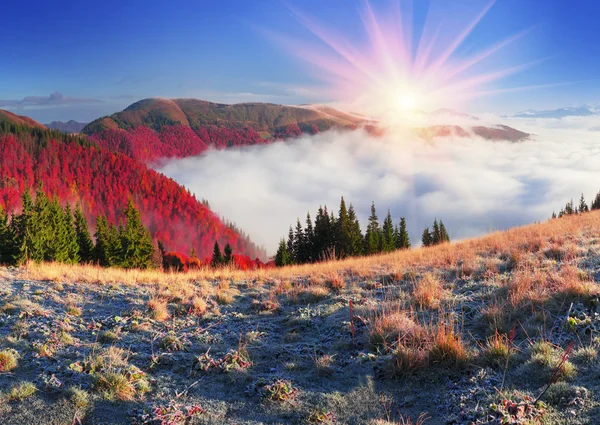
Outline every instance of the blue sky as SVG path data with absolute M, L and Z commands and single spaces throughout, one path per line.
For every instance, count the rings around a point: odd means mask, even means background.
M 223 102 L 262 101 L 290 104 L 331 100 L 299 94 L 294 88 L 315 85 L 315 78 L 309 67 L 264 34 L 265 30 L 309 40 L 312 36 L 291 15 L 285 4 L 277 0 L 169 1 L 67 1 L 55 2 L 23 0 L 4 4 L 0 40 L 0 108 L 10 109 L 44 122 L 72 119 L 86 121 L 120 110 L 137 100 L 148 97 L 194 97 Z M 472 102 L 471 112 L 507 112 L 531 108 L 542 109 L 600 101 L 600 30 L 596 29 L 600 5 L 590 1 L 569 2 L 561 0 L 498 0 L 462 46 L 464 52 L 486 46 L 526 28 L 533 30 L 499 56 L 490 60 L 490 65 L 507 60 L 517 64 L 532 60 L 545 59 L 542 63 L 501 81 L 500 88 L 545 84 L 570 83 L 541 89 L 502 94 Z M 358 43 L 362 37 L 356 10 L 360 0 L 289 0 L 289 4 L 322 22 L 329 23 Z M 433 3 L 443 11 L 451 25 L 464 25 L 460 18 L 465 10 L 480 10 L 486 1 L 443 1 Z M 429 1 L 414 0 L 414 21 L 417 34 L 427 12 L 433 7 Z M 389 0 L 372 0 L 374 8 L 382 7 Z

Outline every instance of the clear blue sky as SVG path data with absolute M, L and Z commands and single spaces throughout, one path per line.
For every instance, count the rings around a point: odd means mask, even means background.
M 314 84 L 313 76 L 299 60 L 272 41 L 260 29 L 309 38 L 310 34 L 294 20 L 282 2 L 274 0 L 113 1 L 42 1 L 20 0 L 3 2 L 0 32 L 0 108 L 11 109 L 43 122 L 72 119 L 86 121 L 117 111 L 139 99 L 155 96 L 170 97 L 195 97 L 224 102 L 249 101 L 269 101 L 288 104 L 328 100 L 294 94 L 290 87 Z M 600 101 L 600 31 L 598 27 L 600 3 L 593 1 L 535 0 L 498 0 L 465 43 L 465 49 L 476 49 L 527 28 L 536 26 L 527 36 L 518 41 L 518 60 L 548 59 L 542 63 L 502 82 L 506 87 L 569 82 L 576 83 L 531 91 L 505 94 L 476 102 L 473 109 L 501 112 L 534 108 L 541 109 Z M 362 3 L 357 0 L 288 0 L 290 4 L 323 22 L 331 22 L 347 31 L 349 38 L 360 38 L 356 7 Z M 425 0 L 415 0 L 414 17 L 417 32 L 430 3 Z M 483 1 L 440 1 L 437 5 L 446 8 L 466 7 L 481 8 Z M 372 0 L 375 8 L 388 1 Z

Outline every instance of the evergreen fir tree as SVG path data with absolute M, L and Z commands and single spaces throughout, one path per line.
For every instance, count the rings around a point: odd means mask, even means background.
M 352 204 L 351 204 L 348 211 L 348 219 L 350 226 L 349 232 L 348 251 L 348 256 L 358 256 L 363 254 L 364 246 L 364 238 L 361 231 L 359 222 Z
M 16 265 L 19 257 L 19 252 L 16 239 L 13 230 L 9 225 L 8 216 L 0 205 L 0 264 L 7 265 Z
M 120 262 L 121 266 L 127 268 L 139 268 L 143 269 L 148 268 L 151 264 L 154 251 L 154 247 L 150 232 L 144 226 L 141 221 L 141 216 L 139 212 L 135 207 L 132 200 L 129 200 L 125 213 L 126 221 L 125 226 L 120 228 L 119 237 L 121 244 L 119 252 Z
M 437 219 L 434 219 L 433 229 L 432 231 L 431 244 L 434 245 L 438 244 L 442 242 L 442 239 L 439 225 L 437 221 Z
M 306 245 L 304 232 L 300 221 L 298 217 L 294 237 L 294 244 L 293 249 L 295 256 L 295 262 L 298 264 L 302 264 L 306 262 L 306 256 L 305 247 Z
M 395 242 L 394 227 L 390 211 L 389 209 L 387 215 L 384 220 L 382 230 L 381 246 L 381 250 L 385 252 L 392 252 L 395 248 Z
M 87 263 L 93 261 L 93 257 L 94 245 L 90 234 L 87 220 L 80 207 L 78 205 L 75 210 L 75 228 L 78 247 L 78 253 L 81 263 Z
M 552 219 L 556 219 L 557 217 L 556 213 L 553 211 L 552 214 L 552 218 L 551 216 Z
M 425 228 L 422 234 L 422 246 L 427 247 L 431 245 L 432 245 L 432 236 L 430 231 L 428 227 L 426 228 Z
M 274 260 L 277 267 L 280 267 L 292 264 L 291 258 L 289 253 L 287 249 L 287 245 L 285 240 L 281 239 L 276 255 Z
M 588 212 L 589 210 L 589 208 L 584 198 L 584 196 L 582 192 L 579 203 L 578 212 L 581 213 Z
M 96 241 L 93 253 L 93 258 L 96 263 L 104 267 L 107 267 L 111 265 L 109 242 L 109 226 L 106 218 L 102 215 L 98 215 L 96 219 L 96 231 L 94 235 Z
M 224 252 L 223 263 L 228 266 L 233 264 L 233 252 L 231 247 L 229 243 L 227 243 L 224 249 Z
M 290 224 L 290 226 L 288 234 L 287 249 L 293 263 L 296 263 L 296 255 L 294 251 L 295 243 L 295 237 L 293 228 Z
M 27 189 L 22 195 L 22 212 L 11 220 L 11 229 L 15 239 L 18 248 L 17 263 L 23 263 L 30 259 L 31 259 L 31 253 L 33 248 L 32 227 L 35 217 L 34 204 L 30 193 Z
M 373 201 L 371 208 L 371 213 L 367 227 L 365 235 L 365 247 L 364 251 L 366 255 L 374 254 L 380 252 L 381 244 L 381 231 L 379 227 L 378 218 L 376 212 L 375 206 Z
M 410 240 L 407 230 L 406 219 L 403 217 L 401 217 L 396 242 L 396 249 L 408 249 L 411 247 Z
M 441 219 L 439 223 L 440 239 L 440 243 L 446 242 L 450 242 L 450 239 L 442 220 Z
M 305 237 L 304 242 L 305 243 L 304 248 L 306 255 L 306 262 L 310 263 L 314 261 L 314 233 L 313 226 L 311 218 L 309 211 L 307 214 L 306 221 Z
M 211 261 L 211 267 L 215 268 L 220 267 L 223 263 L 223 255 L 222 255 L 218 241 L 215 241 L 215 244 L 213 249 L 213 253 Z
M 64 239 L 65 243 L 65 248 L 66 259 L 63 261 L 72 264 L 80 262 L 78 237 L 73 215 L 70 206 L 67 202 L 63 215 L 64 219 L 64 231 L 65 235 Z
M 600 192 L 598 192 L 591 206 L 592 211 L 593 210 L 597 210 L 600 209 Z
M 347 210 L 344 198 L 342 196 L 341 199 L 338 218 L 335 224 L 335 232 L 336 236 L 335 239 L 336 254 L 338 258 L 344 258 L 351 254 L 350 240 L 351 236 L 351 228 L 352 224 L 350 221 L 349 214 Z

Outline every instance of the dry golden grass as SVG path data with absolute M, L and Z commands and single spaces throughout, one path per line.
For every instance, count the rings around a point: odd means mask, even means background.
M 447 295 L 442 283 L 433 273 L 426 273 L 421 279 L 414 284 L 413 296 L 417 304 L 422 308 L 438 309 L 442 301 Z
M 167 306 L 167 304 L 165 300 L 157 298 L 154 298 L 148 301 L 148 308 L 150 311 L 153 319 L 159 321 L 163 321 L 167 320 L 170 316 Z
M 276 294 L 287 293 L 293 290 L 293 282 L 303 277 L 314 283 L 324 282 L 332 289 L 343 290 L 345 285 L 341 276 L 377 282 L 390 278 L 403 276 L 408 272 L 419 274 L 435 269 L 453 269 L 465 277 L 480 269 L 493 274 L 498 270 L 515 270 L 517 275 L 508 284 L 510 301 L 512 305 L 530 301 L 541 301 L 557 290 L 575 293 L 587 293 L 595 289 L 585 280 L 577 280 L 573 271 L 540 270 L 540 266 L 545 262 L 551 264 L 558 257 L 564 262 L 577 257 L 580 249 L 574 241 L 583 234 L 591 238 L 600 238 L 600 211 L 588 213 L 515 228 L 502 232 L 495 232 L 482 237 L 432 247 L 398 251 L 391 253 L 329 262 L 250 271 L 243 271 L 229 268 L 192 270 L 187 273 L 164 272 L 160 270 L 125 270 L 86 265 L 41 264 L 29 263 L 20 270 L 21 278 L 66 283 L 149 285 L 170 291 L 170 297 L 189 299 L 200 292 L 203 297 L 211 296 L 215 288 L 210 283 L 223 282 L 269 283 L 276 286 Z M 232 293 L 217 287 L 215 291 L 227 294 L 221 297 L 223 301 L 228 301 Z M 559 284 L 561 278 L 567 278 L 567 283 Z M 426 296 L 423 303 L 429 303 Z M 552 280 L 546 278 L 553 274 Z

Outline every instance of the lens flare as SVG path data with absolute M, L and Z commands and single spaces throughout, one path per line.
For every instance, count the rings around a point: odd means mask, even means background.
M 351 110 L 370 117 L 386 124 L 412 124 L 425 112 L 441 108 L 461 109 L 467 101 L 487 93 L 503 91 L 490 85 L 497 81 L 531 66 L 534 62 L 498 69 L 481 70 L 481 63 L 522 37 L 528 30 L 522 31 L 470 55 L 458 55 L 457 52 L 492 7 L 495 1 L 489 2 L 469 17 L 451 20 L 453 24 L 457 22 L 467 22 L 462 28 L 452 28 L 449 34 L 444 13 L 436 13 L 433 2 L 415 44 L 412 19 L 412 11 L 395 2 L 389 10 L 377 13 L 366 0 L 359 14 L 362 22 L 363 38 L 361 43 L 331 29 L 331 25 L 321 25 L 295 8 L 288 6 L 293 15 L 318 41 L 317 45 L 279 36 L 278 41 L 283 42 L 287 48 L 312 65 L 317 77 L 326 84 L 328 97 Z

